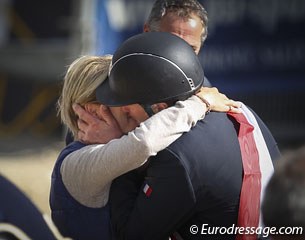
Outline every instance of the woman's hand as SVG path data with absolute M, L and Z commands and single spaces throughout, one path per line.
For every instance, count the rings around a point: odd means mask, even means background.
M 198 93 L 195 95 L 198 97 L 207 105 L 207 112 L 212 111 L 225 112 L 240 113 L 241 102 L 235 101 L 230 99 L 225 95 L 221 93 L 219 93 L 218 89 L 214 87 L 213 88 L 203 87 L 202 87 Z
M 76 114 L 79 118 L 77 123 L 79 128 L 78 135 L 78 140 L 79 140 L 87 144 L 93 144 L 97 143 L 104 144 L 115 138 L 119 138 L 123 135 L 121 130 L 116 120 L 115 120 L 108 107 L 101 105 L 98 107 L 94 115 L 77 104 L 73 104 L 73 109 Z

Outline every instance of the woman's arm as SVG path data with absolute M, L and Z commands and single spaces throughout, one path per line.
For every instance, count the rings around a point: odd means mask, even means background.
M 95 127 L 91 128 L 92 124 L 83 124 L 87 127 L 81 131 L 81 133 L 88 132 L 88 127 L 95 136 L 95 141 L 108 142 L 107 144 L 101 144 L 89 145 L 67 156 L 61 167 L 62 177 L 65 185 L 74 198 L 85 205 L 93 207 L 97 207 L 105 205 L 108 200 L 108 194 L 111 182 L 115 178 L 127 172 L 140 166 L 151 156 L 156 155 L 158 151 L 162 150 L 176 140 L 184 132 L 189 131 L 199 119 L 203 118 L 207 110 L 227 111 L 230 109 L 234 112 L 238 111 L 236 107 L 240 107 L 240 103 L 230 100 L 224 95 L 218 92 L 217 88 L 204 88 L 197 93 L 198 97 L 193 96 L 187 100 L 177 102 L 175 106 L 165 109 L 142 123 L 139 127 L 119 139 L 109 140 L 114 138 L 111 129 L 116 127 L 115 121 L 110 112 L 104 109 L 104 115 L 103 119 L 107 119 L 106 122 L 94 119 Z M 78 106 L 77 114 L 84 120 L 92 118 L 88 112 Z M 91 143 L 89 138 L 85 141 Z M 100 132 L 99 136 L 95 133 Z M 104 129 L 99 132 L 98 129 Z M 82 136 L 89 136 L 87 134 Z
M 182 102 L 177 102 L 175 106 L 166 109 L 156 114 L 142 123 L 139 127 L 118 139 L 115 139 L 106 144 L 89 145 L 68 155 L 63 162 L 61 169 L 62 178 L 65 185 L 72 196 L 81 203 L 89 207 L 101 207 L 107 203 L 110 184 L 113 179 L 125 173 L 142 165 L 149 157 L 157 154 L 157 152 L 165 148 L 177 139 L 183 132 L 187 132 L 199 119 L 203 118 L 206 110 L 206 106 L 198 97 L 194 96 Z

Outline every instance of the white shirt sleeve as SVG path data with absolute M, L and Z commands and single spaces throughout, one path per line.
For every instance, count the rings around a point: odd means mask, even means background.
M 147 161 L 149 157 L 157 154 L 157 152 L 164 149 L 172 143 L 184 133 L 188 131 L 195 125 L 197 121 L 203 118 L 206 110 L 206 107 L 197 96 L 193 96 L 185 101 L 179 101 L 172 107 L 166 109 L 154 115 L 142 123 L 134 130 L 123 136 L 119 139 L 115 139 L 105 144 L 88 145 L 68 155 L 64 160 L 61 167 L 62 178 L 65 186 L 71 195 L 78 201 L 84 205 L 90 207 L 102 207 L 108 202 L 109 191 L 112 180 L 121 175 L 140 166 Z

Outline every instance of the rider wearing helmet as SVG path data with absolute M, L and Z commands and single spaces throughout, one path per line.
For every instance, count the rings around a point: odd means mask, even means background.
M 242 124 L 237 122 L 232 115 L 212 112 L 188 132 L 184 134 L 167 148 L 161 151 L 143 166 L 120 177 L 113 181 L 110 194 L 112 225 L 118 239 L 166 239 L 173 234 L 184 239 L 236 239 L 236 231 L 223 236 L 220 232 L 207 231 L 200 227 L 231 227 L 237 224 L 239 217 L 240 198 L 243 181 L 243 155 L 237 134 Z M 188 48 L 186 42 L 168 33 L 152 32 L 138 35 L 127 40 L 114 55 L 109 75 L 109 79 L 100 85 L 97 91 L 97 100 L 103 104 L 110 106 L 122 130 L 126 132 L 131 118 L 139 124 L 151 112 L 159 111 L 178 100 L 184 99 L 195 93 L 203 83 L 203 72 L 195 53 Z M 261 155 L 261 146 L 266 146 L 263 150 L 267 158 L 260 157 L 260 165 L 267 161 L 272 167 L 266 170 L 269 175 L 273 172 L 272 162 L 279 157 L 279 150 L 273 137 L 265 125 L 256 114 L 243 106 L 245 110 L 258 123 L 250 130 L 256 129 L 262 132 L 259 141 L 258 151 Z M 259 208 L 253 207 L 250 212 L 256 213 L 247 217 L 250 222 L 259 215 Z M 198 226 L 198 233 L 190 231 L 192 226 Z M 248 144 L 253 148 L 257 146 L 256 141 Z M 260 193 L 253 197 L 259 202 Z

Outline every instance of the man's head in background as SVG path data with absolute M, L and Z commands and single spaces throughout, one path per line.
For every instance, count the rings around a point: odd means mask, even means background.
M 180 37 L 190 44 L 194 50 L 197 55 L 207 36 L 207 24 L 208 20 L 207 13 L 203 7 L 198 1 L 194 0 L 157 0 L 154 4 L 151 11 L 149 16 L 144 26 L 144 31 L 147 32 L 169 32 L 176 35 Z

